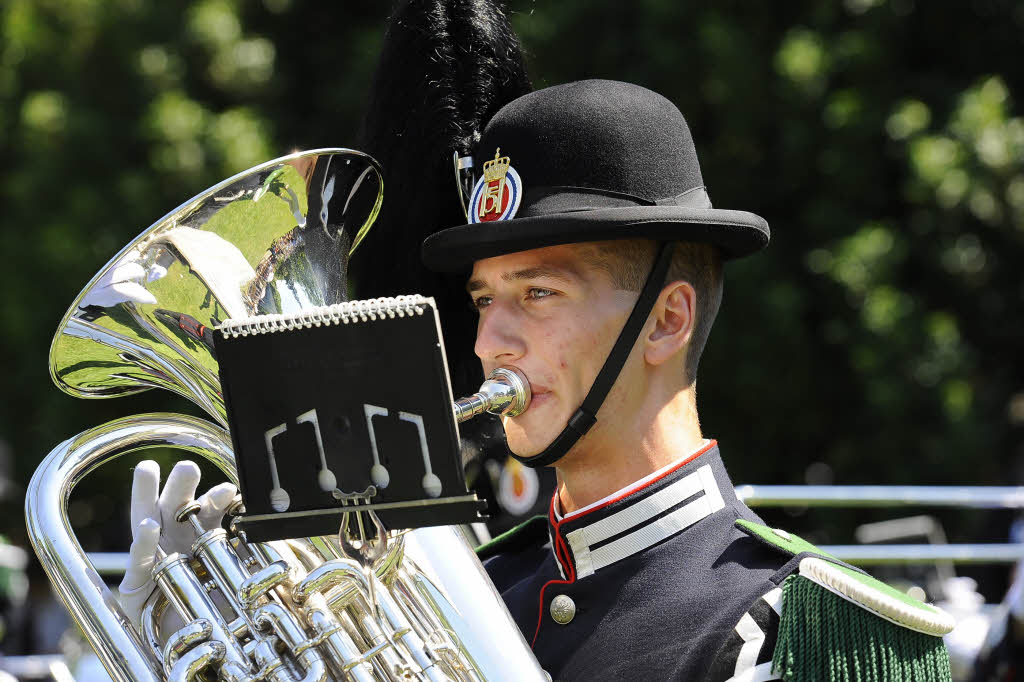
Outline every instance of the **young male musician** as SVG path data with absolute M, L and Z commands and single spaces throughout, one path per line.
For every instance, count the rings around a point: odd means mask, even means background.
M 697 367 L 722 296 L 722 261 L 756 252 L 769 243 L 767 222 L 752 213 L 712 208 L 686 122 L 675 106 L 658 94 L 631 84 L 595 80 L 567 84 L 524 95 L 501 109 L 485 128 L 473 162 L 482 173 L 469 203 L 470 224 L 435 233 L 423 243 L 424 263 L 434 270 L 469 273 L 466 288 L 479 315 L 475 350 L 486 373 L 497 366 L 515 366 L 529 378 L 534 398 L 527 412 L 504 423 L 510 451 L 527 466 L 553 466 L 560 481 L 547 518 L 539 517 L 482 549 L 487 569 L 543 667 L 557 680 L 824 680 L 948 679 L 948 662 L 940 635 L 949 625 L 943 613 L 905 597 L 784 532 L 768 529 L 735 495 L 716 442 L 702 435 L 696 405 Z
M 722 261 L 751 254 L 768 244 L 766 221 L 747 212 L 711 208 L 687 125 L 674 105 L 651 91 L 623 83 L 586 80 L 521 96 L 499 110 L 475 145 L 474 166 L 482 175 L 470 208 L 471 224 L 439 232 L 424 243 L 424 262 L 434 270 L 466 273 L 469 293 L 480 315 L 475 348 L 485 371 L 504 364 L 518 367 L 530 380 L 534 398 L 527 412 L 504 423 L 510 449 L 529 467 L 553 466 L 560 480 L 547 517 L 528 523 L 480 551 L 490 574 L 543 667 L 557 680 L 949 680 L 948 660 L 939 635 L 950 626 L 942 613 L 906 598 L 783 531 L 769 529 L 735 496 L 716 444 L 701 433 L 695 402 L 698 363 L 722 295 Z M 147 572 L 162 532 L 165 551 L 188 545 L 188 536 L 177 538 L 172 511 L 195 494 L 199 470 L 179 463 L 159 496 L 155 467 L 137 468 L 133 504 L 132 568 L 124 579 L 122 597 L 133 619 L 152 588 Z M 476 123 L 456 128 L 458 141 L 417 155 L 414 145 L 453 126 L 435 124 L 390 104 L 378 110 L 379 139 L 394 140 L 394 154 L 383 159 L 390 171 L 415 173 L 407 185 L 413 189 L 449 176 L 431 170 L 477 140 Z M 478 123 L 491 118 L 489 105 L 525 83 L 507 63 L 489 83 L 502 86 L 493 99 L 481 100 L 478 87 L 454 87 L 438 112 L 479 106 Z M 422 205 L 400 191 L 403 212 L 393 223 L 425 230 L 449 203 Z M 406 72 L 407 66 L 436 63 L 400 55 L 392 61 L 409 81 L 427 85 L 425 96 L 449 80 Z M 233 491 L 215 488 L 201 499 L 207 520 L 218 518 Z M 477 73 L 444 50 L 429 50 L 456 73 Z M 421 101 L 382 77 L 383 89 L 401 103 Z M 417 42 L 459 32 L 412 30 Z M 456 43 L 471 58 L 488 42 Z M 518 58 L 518 50 L 494 45 L 493 55 Z M 401 121 L 384 120 L 381 112 L 394 111 Z

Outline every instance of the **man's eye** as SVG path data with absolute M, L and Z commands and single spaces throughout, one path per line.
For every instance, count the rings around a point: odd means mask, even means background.
M 469 303 L 469 307 L 475 311 L 479 311 L 489 306 L 492 300 L 491 296 L 479 296 L 481 297 L 473 298 Z
M 554 295 L 553 291 L 541 288 L 530 288 L 528 291 L 527 297 L 531 299 L 540 299 L 548 297 Z

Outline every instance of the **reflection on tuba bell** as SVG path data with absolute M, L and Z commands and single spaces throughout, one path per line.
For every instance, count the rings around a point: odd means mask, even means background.
M 67 312 L 50 350 L 51 375 L 62 390 L 80 397 L 109 397 L 159 387 L 184 395 L 202 407 L 217 423 L 182 415 L 152 414 L 121 418 L 77 435 L 56 447 L 35 472 L 25 500 L 29 537 L 55 589 L 114 680 L 222 679 L 234 682 L 265 680 L 542 680 L 546 678 L 468 544 L 457 530 L 445 527 L 380 533 L 372 554 L 352 558 L 340 538 L 324 537 L 250 544 L 220 528 L 198 533 L 190 555 L 159 555 L 153 574 L 159 588 L 145 607 L 139 633 L 85 556 L 70 527 L 66 504 L 75 485 L 91 470 L 122 455 L 153 447 L 174 447 L 207 459 L 236 484 L 237 479 L 210 331 L 226 318 L 298 311 L 346 300 L 346 263 L 375 219 L 383 195 L 380 169 L 372 158 L 352 150 L 328 149 L 294 154 L 262 165 L 224 181 L 179 207 L 141 234 L 98 273 Z M 529 383 L 515 371 L 502 369 L 475 395 L 453 405 L 460 421 L 482 411 L 523 410 L 529 402 Z M 187 520 L 197 509 L 186 504 L 178 515 Z M 168 627 L 171 611 L 185 625 Z

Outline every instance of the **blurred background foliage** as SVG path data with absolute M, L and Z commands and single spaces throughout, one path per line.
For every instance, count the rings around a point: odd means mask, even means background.
M 772 243 L 766 253 L 728 266 L 725 303 L 700 371 L 699 402 L 705 433 L 718 438 L 737 483 L 1020 484 L 1024 475 L 1024 369 L 1019 359 L 1024 331 L 1024 118 L 1022 114 L 1024 6 L 1012 0 L 965 0 L 957 3 L 874 0 L 697 3 L 672 0 L 509 0 L 536 88 L 591 76 L 629 80 L 657 90 L 676 102 L 690 121 L 714 204 L 761 213 L 772 224 Z M 0 218 L 3 385 L 0 437 L 11 477 L 0 531 L 23 543 L 23 490 L 40 458 L 59 441 L 109 418 L 150 410 L 195 411 L 176 397 L 152 394 L 114 401 L 76 401 L 55 389 L 47 376 L 48 343 L 66 307 L 95 272 L 138 232 L 190 196 L 239 170 L 298 148 L 354 145 L 388 10 L 384 2 L 323 3 L 312 0 L 5 0 L 0 5 Z M 85 492 L 75 517 L 94 521 L 82 543 L 93 549 L 125 549 L 126 469 Z M 864 511 L 825 512 L 796 509 L 768 519 L 824 542 L 846 542 Z M 942 519 L 952 540 L 1003 540 L 1010 518 L 986 514 L 951 514 Z

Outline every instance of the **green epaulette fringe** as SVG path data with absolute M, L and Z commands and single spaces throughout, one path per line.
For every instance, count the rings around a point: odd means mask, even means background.
M 952 682 L 949 659 L 942 638 L 910 630 L 885 620 L 842 598 L 800 575 L 791 575 L 784 581 L 782 614 L 772 668 L 788 682 Z

